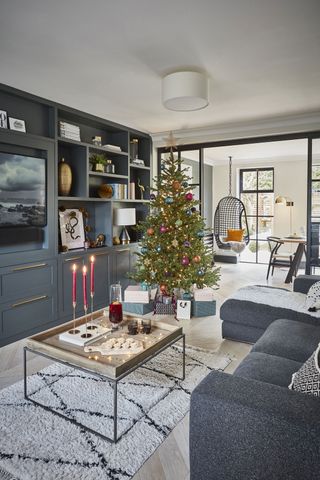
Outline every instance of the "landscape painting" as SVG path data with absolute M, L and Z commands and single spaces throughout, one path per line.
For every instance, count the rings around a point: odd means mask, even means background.
M 46 225 L 46 159 L 0 152 L 0 227 L 24 227 L 22 226 L 42 227 Z

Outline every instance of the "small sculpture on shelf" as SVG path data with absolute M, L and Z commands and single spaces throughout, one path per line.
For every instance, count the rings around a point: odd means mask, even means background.
M 89 161 L 94 167 L 94 171 L 102 173 L 104 173 L 105 169 L 105 165 L 107 164 L 107 160 L 104 154 L 100 154 L 94 153 L 90 155 Z
M 72 170 L 69 164 L 65 162 L 65 158 L 61 158 L 61 160 L 58 165 L 58 192 L 59 196 L 69 196 L 70 194 L 71 189 L 72 185 Z
M 141 184 L 141 181 L 139 177 L 138 180 L 137 184 L 140 190 L 140 197 L 142 201 L 144 198 L 145 187 Z

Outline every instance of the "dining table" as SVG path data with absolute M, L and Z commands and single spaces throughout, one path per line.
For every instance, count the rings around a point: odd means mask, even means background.
M 306 253 L 306 245 L 307 241 L 305 237 L 300 237 L 291 235 L 293 236 L 283 237 L 279 240 L 282 244 L 287 244 L 296 245 L 296 250 L 294 254 L 292 262 L 285 280 L 285 283 L 291 283 L 294 275 L 296 275 L 301 263 L 303 255 Z

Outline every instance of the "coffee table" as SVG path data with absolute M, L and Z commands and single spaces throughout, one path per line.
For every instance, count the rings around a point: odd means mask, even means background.
M 151 319 L 152 331 L 149 335 L 141 334 L 129 337 L 142 341 L 144 350 L 135 354 L 105 356 L 97 352 L 86 353 L 82 347 L 60 340 L 58 335 L 73 328 L 73 321 L 64 324 L 28 338 L 24 351 L 24 397 L 35 404 L 91 432 L 112 443 L 116 443 L 126 432 L 119 437 L 117 433 L 117 419 L 118 397 L 117 390 L 118 384 L 121 380 L 178 341 L 182 340 L 182 381 L 185 377 L 185 335 L 181 327 L 157 320 Z M 41 356 L 62 364 L 105 379 L 113 385 L 113 437 L 110 438 L 70 418 L 48 406 L 41 403 L 28 396 L 27 373 L 27 352 Z M 133 320 L 142 321 L 141 317 L 125 314 L 122 328 L 114 333 L 107 334 L 106 338 L 128 335 L 127 323 Z M 90 315 L 90 320 L 99 325 L 99 322 L 106 322 L 105 310 L 101 309 Z M 86 320 L 86 316 L 76 319 L 76 327 L 84 324 Z M 106 339 L 105 338 L 94 341 L 90 346 L 98 345 Z

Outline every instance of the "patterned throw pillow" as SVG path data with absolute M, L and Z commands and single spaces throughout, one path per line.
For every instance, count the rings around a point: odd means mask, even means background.
M 312 311 L 314 312 L 320 309 L 320 280 L 312 285 L 308 291 L 306 301 L 306 307 L 308 311 Z
M 319 359 L 320 343 L 316 350 L 311 356 L 301 367 L 297 372 L 292 375 L 292 381 L 289 387 L 290 389 L 315 396 L 320 397 L 320 378 Z

